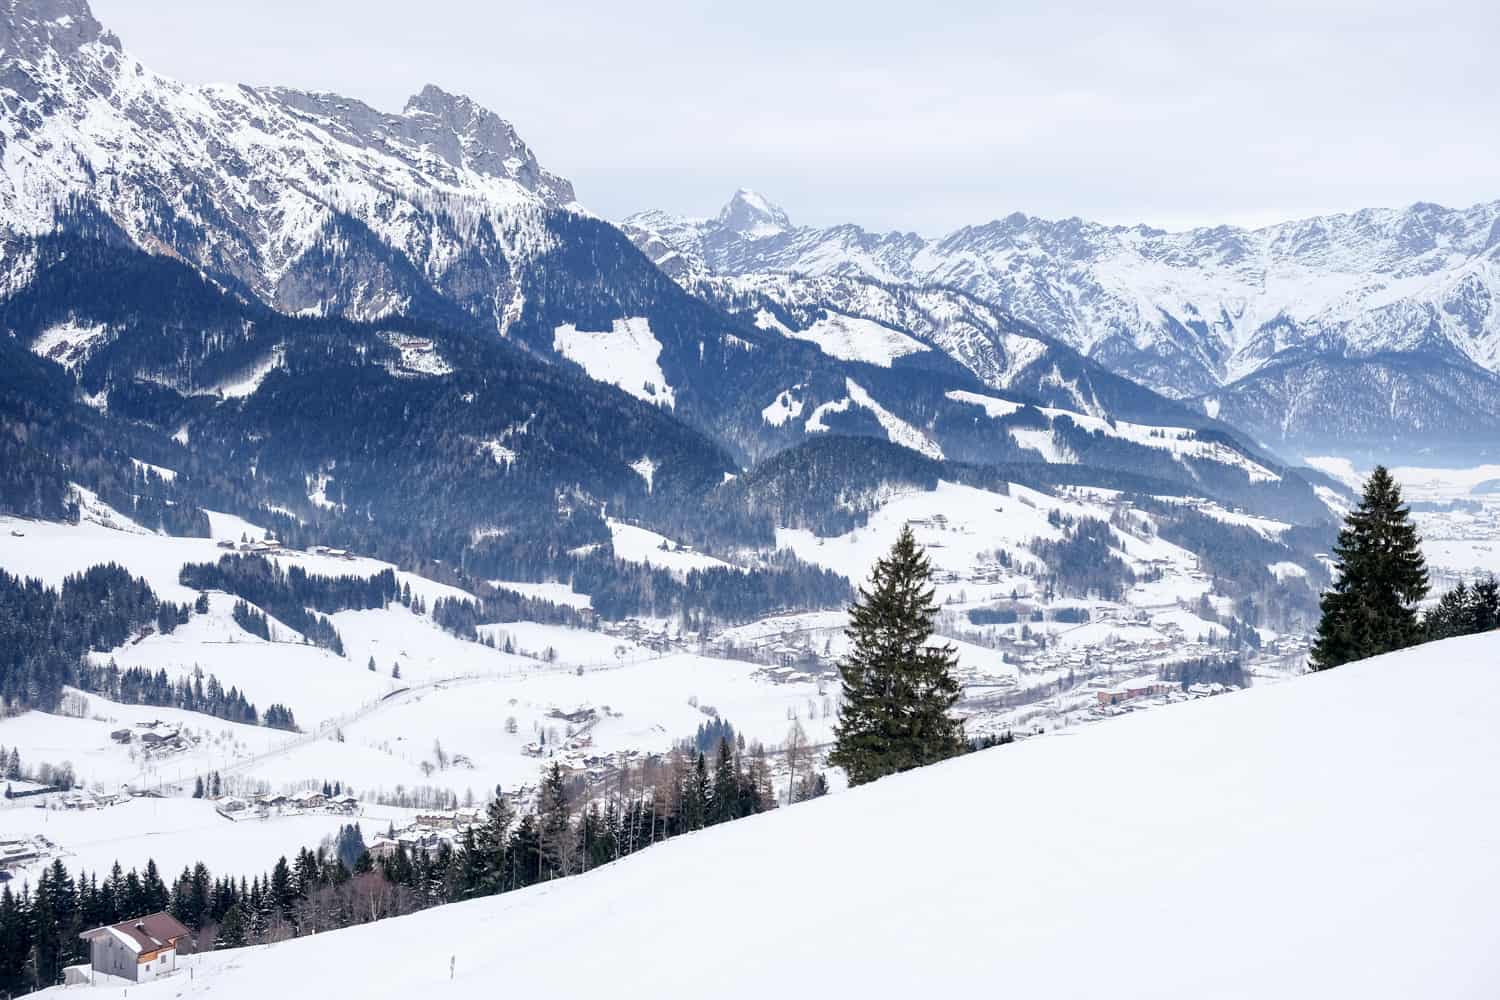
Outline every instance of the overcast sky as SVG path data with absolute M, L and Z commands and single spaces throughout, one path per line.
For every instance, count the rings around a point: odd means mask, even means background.
M 817 0 L 743 2 L 463 0 L 93 0 L 94 13 L 152 68 L 187 81 L 273 83 L 342 93 L 394 111 L 427 82 L 470 95 L 513 122 L 545 166 L 574 180 L 581 202 L 610 218 L 648 207 L 711 215 L 738 186 L 759 189 L 804 224 L 845 222 L 931 234 L 1015 212 L 1178 227 L 1225 222 L 1252 225 L 1319 213 L 1432 201 L 1458 206 L 1500 198 L 1500 3 L 1156 3 L 1081 5 L 984 0 L 835 3 Z

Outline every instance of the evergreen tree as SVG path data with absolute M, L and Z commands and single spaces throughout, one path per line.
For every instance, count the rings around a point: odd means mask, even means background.
M 558 764 L 554 763 L 543 779 L 539 803 L 540 845 L 545 867 L 545 878 L 560 877 L 569 874 L 571 838 L 570 816 L 564 781 Z
M 848 633 L 854 647 L 839 665 L 843 696 L 830 763 L 845 768 L 852 786 L 962 753 L 965 742 L 961 723 L 949 714 L 959 697 L 960 687 L 952 672 L 958 661 L 953 646 L 929 646 L 939 608 L 934 599 L 929 561 L 906 526 L 888 556 L 877 561 L 868 591 L 862 587 L 851 611 L 852 623 Z
M 511 837 L 509 888 L 519 888 L 539 882 L 543 875 L 543 860 L 539 833 L 534 813 L 528 812 L 523 815 Z
M 132 913 L 154 913 L 164 911 L 168 908 L 170 897 L 166 886 L 153 859 L 148 859 L 144 875 L 141 880 L 140 893 L 137 906 L 132 907 Z
M 1313 670 L 1323 670 L 1411 645 L 1421 636 L 1415 607 L 1428 593 L 1428 577 L 1416 530 L 1403 503 L 1398 485 L 1383 466 L 1378 466 L 1366 482 L 1360 504 L 1347 515 L 1335 547 L 1336 579 L 1332 589 L 1324 594 L 1321 601 L 1322 615 L 1310 661 Z
M 709 818 L 711 825 L 739 818 L 739 777 L 728 739 L 720 739 L 714 773 Z
M 31 910 L 31 961 L 37 986 L 49 986 L 61 981 L 63 966 L 63 950 L 62 931 L 58 914 L 55 908 L 55 894 L 52 890 L 50 870 L 44 870 L 38 882 Z
M 285 857 L 281 856 L 274 867 L 270 881 L 270 905 L 273 912 L 279 911 L 283 919 L 290 920 L 296 895 L 292 873 Z
M 500 892 L 505 884 L 510 827 L 514 821 L 514 811 L 504 796 L 502 790 L 497 786 L 496 795 L 487 808 L 485 821 L 480 825 L 475 838 L 475 848 L 482 859 L 482 883 L 486 892 Z
M 28 988 L 25 978 L 25 970 L 31 943 L 30 923 L 24 902 L 7 885 L 0 889 L 0 990 L 10 996 L 26 992 Z
M 246 921 L 240 905 L 236 903 L 228 908 L 223 917 L 215 944 L 215 949 L 223 949 L 243 947 L 247 942 L 247 932 Z
M 681 822 L 682 829 L 686 831 L 695 831 L 701 829 L 707 820 L 710 794 L 710 784 L 707 771 L 706 760 L 702 753 L 698 753 L 685 779 L 682 795 Z
M 1476 583 L 1471 589 L 1472 613 L 1472 625 L 1475 632 L 1485 632 L 1500 629 L 1500 582 L 1491 574 L 1485 581 Z
M 1472 603 L 1472 592 L 1465 582 L 1461 581 L 1443 595 L 1437 605 L 1424 616 L 1423 625 L 1426 641 L 1432 641 L 1473 633 L 1476 605 Z

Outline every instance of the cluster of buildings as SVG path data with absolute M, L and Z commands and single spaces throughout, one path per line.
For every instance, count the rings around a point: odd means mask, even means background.
M 1128 682 L 1096 692 L 1099 706 L 1110 706 L 1137 699 L 1165 695 L 1175 689 L 1179 689 L 1179 685 L 1157 679 L 1148 678 Z
M 451 848 L 456 848 L 467 831 L 480 825 L 485 821 L 485 810 L 478 808 L 465 808 L 451 811 L 419 814 L 406 826 L 375 838 L 367 844 L 367 849 L 373 859 L 379 861 L 393 856 L 403 849 L 410 858 L 420 854 L 430 858 L 435 857 L 446 843 Z
M 568 734 L 562 741 L 547 742 L 544 737 L 528 742 L 521 751 L 527 756 L 555 760 L 566 770 L 577 771 L 605 765 L 605 758 L 588 753 L 593 744 L 591 731 L 600 716 L 596 708 L 582 707 L 572 711 L 552 710 L 547 716 L 567 725 Z
M 317 790 L 305 790 L 291 794 L 269 793 L 246 797 L 229 796 L 218 799 L 214 807 L 220 815 L 231 820 L 266 819 L 274 816 L 325 813 L 353 815 L 360 811 L 360 801 L 352 794 L 326 795 Z
M 1238 686 L 1218 683 L 1195 683 L 1185 689 L 1179 684 L 1168 681 L 1144 679 L 1097 692 L 1098 703 L 1094 708 L 1094 715 L 1105 717 L 1121 714 L 1137 707 L 1151 699 L 1155 699 L 1154 704 L 1192 700 L 1240 690 Z
M 298 550 L 286 548 L 274 538 L 268 535 L 264 539 L 256 540 L 245 539 L 237 542 L 232 539 L 222 539 L 216 543 L 218 548 L 243 554 L 270 556 L 295 556 L 300 554 Z M 309 554 L 352 561 L 356 557 L 347 550 L 321 545 L 315 545 L 306 550 Z
M 37 837 L 0 839 L 0 882 L 9 881 L 17 871 L 34 864 L 49 856 L 53 845 L 44 838 Z
M 69 811 L 86 811 L 109 807 L 125 801 L 131 796 L 124 791 L 113 793 L 77 788 L 48 797 L 46 807 L 59 808 Z
M 123 745 L 137 744 L 148 758 L 158 758 L 189 750 L 195 745 L 193 739 L 182 727 L 156 720 L 114 730 L 109 734 L 115 743 Z
M 217 542 L 218 548 L 245 554 L 266 555 L 283 554 L 283 548 L 279 542 L 269 536 L 261 540 L 244 540 L 237 542 L 231 539 L 224 539 Z

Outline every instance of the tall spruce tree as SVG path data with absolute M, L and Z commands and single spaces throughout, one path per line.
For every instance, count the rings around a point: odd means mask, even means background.
M 1360 504 L 1348 514 L 1334 550 L 1337 558 L 1335 584 L 1321 599 L 1322 616 L 1310 659 L 1313 670 L 1325 670 L 1348 662 L 1407 647 L 1421 638 L 1416 606 L 1428 593 L 1429 582 L 1419 537 L 1403 503 L 1399 487 L 1384 466 L 1377 466 L 1365 484 Z
M 1486 580 L 1476 583 L 1471 589 L 1471 624 L 1475 632 L 1485 632 L 1500 629 L 1500 583 L 1492 573 Z
M 904 528 L 888 556 L 877 561 L 868 591 L 862 587 L 851 611 L 851 651 L 840 663 L 843 699 L 835 731 L 836 745 L 828 760 L 846 771 L 852 786 L 959 754 L 965 745 L 962 724 L 949 714 L 960 696 L 960 687 L 952 672 L 958 661 L 953 647 L 929 645 L 938 609 L 930 582 L 930 563 L 908 528 Z
M 539 797 L 538 814 L 540 825 L 540 847 L 545 863 L 546 878 L 562 877 L 571 873 L 572 852 L 571 817 L 565 782 L 557 762 L 544 773 Z

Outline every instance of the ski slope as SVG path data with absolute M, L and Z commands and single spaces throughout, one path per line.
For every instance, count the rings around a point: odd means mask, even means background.
M 402 999 L 435 991 L 457 999 L 517 995 L 693 997 L 708 983 L 725 998 L 837 994 L 862 997 L 1017 995 L 1036 997 L 1494 997 L 1500 989 L 1494 901 L 1500 891 L 1500 806 L 1492 792 L 1500 758 L 1499 634 L 1448 641 L 1282 684 L 1167 709 L 982 753 L 669 842 L 584 876 L 369 926 L 192 959 L 193 973 L 131 988 L 132 1000 L 338 995 Z M 726 941 L 742 960 L 725 972 Z M 720 919 L 703 918 L 709 899 Z

